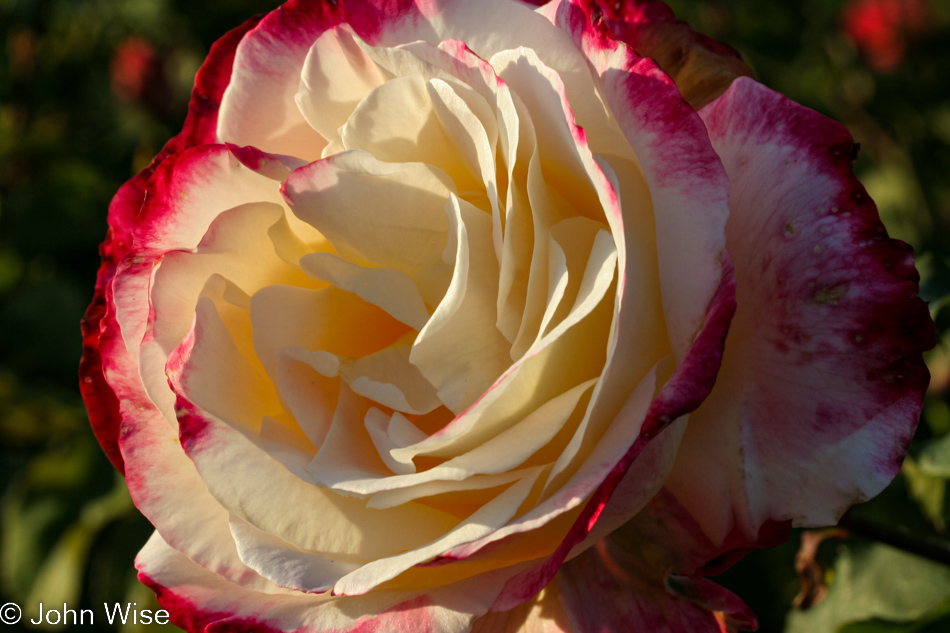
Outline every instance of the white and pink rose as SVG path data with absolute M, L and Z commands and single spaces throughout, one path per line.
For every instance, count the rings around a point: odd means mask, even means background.
M 745 551 L 783 541 L 790 526 L 832 525 L 849 506 L 877 494 L 896 474 L 917 421 L 928 376 L 920 354 L 934 339 L 909 246 L 890 239 L 851 167 L 856 147 L 846 129 L 755 82 L 735 54 L 678 23 L 659 1 L 553 0 L 539 8 L 513 0 L 293 0 L 223 36 L 199 72 L 185 129 L 113 200 L 95 299 L 85 319 L 82 385 L 94 429 L 141 511 L 157 528 L 135 563 L 176 624 L 191 631 L 425 632 L 504 631 L 714 631 L 755 626 L 755 618 L 737 597 L 703 577 L 735 562 Z

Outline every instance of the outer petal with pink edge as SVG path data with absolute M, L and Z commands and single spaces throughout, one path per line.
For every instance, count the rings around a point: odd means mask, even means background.
M 102 264 L 98 272 L 95 295 L 83 318 L 82 325 L 84 351 L 79 370 L 81 391 L 87 407 L 93 429 L 104 451 L 117 469 L 124 472 L 124 464 L 118 446 L 119 427 L 121 420 L 118 401 L 103 375 L 100 345 L 100 324 L 106 311 L 106 291 L 116 272 L 116 268 L 131 246 L 131 233 L 133 221 L 145 198 L 146 185 L 157 167 L 166 157 L 198 144 L 213 142 L 219 105 L 230 76 L 236 47 L 239 41 L 260 19 L 255 17 L 229 32 L 213 45 L 207 59 L 197 73 L 188 113 L 182 132 L 168 143 L 150 165 L 123 186 L 112 200 L 109 210 L 109 229 L 106 239 L 100 247 Z
M 797 527 L 834 524 L 849 506 L 878 494 L 897 473 L 918 419 L 929 377 L 920 353 L 934 344 L 934 330 L 925 303 L 917 297 L 918 279 L 910 247 L 888 237 L 873 204 L 851 170 L 856 147 L 844 127 L 744 77 L 701 113 L 732 182 L 727 244 L 735 263 L 738 309 L 727 340 L 722 367 L 711 395 L 692 416 L 667 488 L 717 546 L 738 533 L 754 544 L 764 524 L 791 520 Z
M 269 584 L 240 562 L 228 525 L 228 514 L 211 497 L 177 440 L 177 424 L 163 416 L 145 390 L 138 360 L 143 335 L 148 329 L 149 305 L 143 301 L 154 266 L 165 251 L 195 247 L 216 214 L 246 199 L 279 199 L 278 184 L 241 163 L 238 154 L 249 160 L 254 154 L 234 148 L 206 145 L 179 152 L 161 164 L 149 184 L 147 202 L 128 230 L 135 235 L 134 247 L 119 265 L 119 273 L 106 288 L 107 309 L 102 319 L 101 345 L 104 374 L 120 405 L 119 447 L 126 464 L 126 479 L 134 502 L 171 544 L 183 551 L 197 563 L 233 581 L 252 588 L 266 588 Z
M 356 597 L 335 597 L 327 595 L 272 595 L 248 590 L 204 569 L 164 543 L 156 532 L 135 559 L 140 580 L 154 590 L 162 607 L 169 612 L 173 623 L 193 633 L 233 632 L 252 633 L 304 632 L 311 633 L 455 633 L 466 630 L 473 618 L 485 613 L 504 578 L 495 577 L 511 572 L 502 570 L 425 592 L 418 591 L 390 592 L 382 591 Z

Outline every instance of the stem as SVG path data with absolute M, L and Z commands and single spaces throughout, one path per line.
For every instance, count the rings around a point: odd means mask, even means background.
M 846 513 L 839 522 L 839 527 L 846 529 L 852 534 L 870 539 L 922 557 L 950 567 L 950 548 L 935 539 L 917 536 L 902 530 L 854 516 L 850 513 Z

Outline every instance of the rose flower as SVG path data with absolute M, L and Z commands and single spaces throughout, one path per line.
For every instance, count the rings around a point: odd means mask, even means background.
M 856 148 L 846 129 L 755 82 L 732 51 L 693 32 L 658 2 L 555 0 L 538 8 L 512 0 L 297 0 L 224 35 L 199 72 L 185 129 L 113 200 L 95 299 L 86 317 L 82 385 L 94 430 L 155 532 L 136 560 L 138 570 L 175 623 L 191 631 L 426 632 L 503 631 L 717 631 L 756 624 L 740 599 L 705 578 L 753 549 L 781 542 L 791 526 L 832 525 L 851 504 L 878 494 L 897 472 L 915 426 L 928 376 L 920 355 L 934 337 L 909 247 L 890 239 L 851 167 Z

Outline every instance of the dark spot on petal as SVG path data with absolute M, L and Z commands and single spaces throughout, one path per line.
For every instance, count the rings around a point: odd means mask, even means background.
M 825 305 L 837 305 L 840 298 L 844 295 L 848 288 L 848 284 L 840 284 L 835 286 L 820 288 L 813 296 L 812 301 L 815 303 Z

